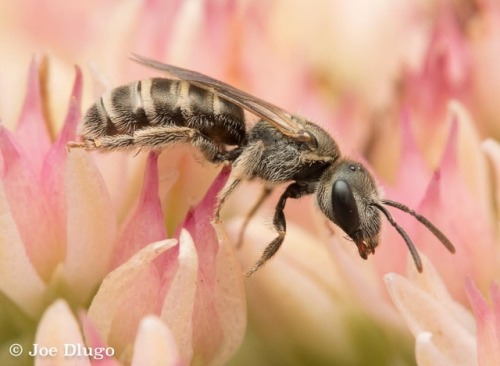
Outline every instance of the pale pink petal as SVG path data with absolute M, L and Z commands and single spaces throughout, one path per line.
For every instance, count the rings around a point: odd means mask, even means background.
M 67 160 L 67 168 L 65 173 L 67 209 L 67 247 L 64 262 L 63 277 L 72 288 L 79 289 L 72 294 L 78 303 L 82 304 L 89 300 L 89 296 L 109 270 L 111 265 L 111 257 L 115 235 L 115 216 L 111 207 L 111 201 L 101 176 L 88 154 L 84 150 L 74 149 L 69 152 Z
M 432 338 L 432 333 L 428 332 L 422 332 L 416 336 L 416 342 L 415 351 L 416 359 L 418 366 L 431 366 L 452 365 L 453 363 L 451 359 L 439 349 L 437 345 L 433 343 Z
M 165 150 L 160 154 L 158 162 L 159 176 L 161 198 L 166 218 L 166 224 L 167 228 L 177 228 L 183 221 L 188 211 L 199 202 L 202 200 L 208 188 L 212 183 L 220 170 L 220 167 L 207 163 L 196 148 L 187 144 L 180 144 Z
M 123 61 L 130 55 L 131 49 L 131 40 L 134 36 L 134 24 L 140 24 L 141 8 L 144 6 L 142 1 L 124 1 L 116 4 L 110 8 L 109 16 L 96 23 L 93 29 L 94 36 L 99 38 L 99 42 L 93 42 L 90 46 L 90 53 L 94 58 L 100 62 L 97 67 L 110 77 L 111 82 L 114 86 L 122 77 L 123 71 L 122 67 L 117 68 L 117 65 L 123 65 Z
M 477 128 L 477 123 L 472 118 L 469 112 L 462 103 L 452 100 L 448 105 L 449 120 L 452 124 L 457 122 L 458 133 L 456 137 L 456 158 L 458 162 L 458 168 L 464 181 L 470 190 L 480 209 L 487 212 L 491 209 L 490 204 L 491 197 L 490 190 L 488 166 L 484 154 L 481 150 L 481 142 L 482 138 L 479 134 Z
M 410 114 L 405 110 L 401 118 L 402 141 L 401 154 L 397 171 L 397 175 L 396 179 L 398 187 L 401 187 L 399 191 L 404 190 L 404 192 L 398 192 L 400 196 L 404 196 L 408 205 L 414 205 L 418 203 L 425 191 L 425 185 L 429 179 L 431 174 L 430 170 L 425 161 L 417 145 L 410 121 Z M 387 196 L 392 198 L 391 192 L 388 188 Z
M 233 242 L 229 241 L 223 226 L 214 224 L 214 228 L 219 239 L 219 246 L 216 258 L 216 269 L 215 278 L 216 284 L 214 296 L 215 306 L 219 314 L 222 314 L 219 321 L 224 337 L 222 342 L 216 355 L 212 361 L 214 365 L 226 363 L 236 352 L 242 344 L 245 333 L 247 323 L 246 300 L 246 296 L 241 266 L 234 249 Z
M 39 57 L 34 57 L 31 64 L 30 69 L 26 96 L 16 130 L 16 136 L 22 148 L 30 158 L 32 162 L 36 176 L 40 174 L 44 158 L 49 148 L 51 143 L 45 119 L 43 115 L 43 108 L 41 94 L 39 69 L 41 68 L 41 61 Z
M 64 254 L 60 243 L 53 239 L 54 223 L 39 180 L 28 157 L 18 146 L 11 133 L 0 125 L 0 151 L 3 155 L 4 167 L 2 177 L 6 196 L 10 206 L 11 211 L 24 243 L 27 253 L 35 268 L 43 279 L 48 282 L 56 264 L 61 260 Z
M 153 365 L 178 366 L 189 364 L 181 362 L 174 337 L 168 327 L 158 317 L 149 315 L 145 317 L 140 323 L 134 346 L 134 355 L 131 364 L 132 366 Z
M 422 153 L 417 145 L 410 121 L 410 115 L 405 109 L 401 118 L 401 137 L 402 141 L 401 154 L 397 168 L 396 185 L 384 185 L 382 190 L 384 197 L 392 200 L 399 201 L 411 207 L 416 208 L 421 201 L 425 193 L 428 183 L 431 178 L 431 172 L 424 159 Z M 387 221 L 383 220 L 380 244 L 373 259 L 380 274 L 384 274 L 388 272 L 393 272 L 404 273 L 405 269 L 405 260 L 408 250 L 403 240 Z M 415 226 L 415 219 L 397 210 L 391 210 L 391 213 L 398 223 L 407 230 L 413 239 L 413 232 L 412 230 Z M 418 248 L 418 243 L 416 238 L 414 238 Z
M 160 242 L 153 243 L 143 248 L 126 262 L 107 275 L 93 299 L 89 309 L 88 316 L 95 325 L 104 341 L 115 348 L 116 352 L 124 359 L 131 359 L 132 343 L 135 336 L 140 319 L 146 314 L 159 314 L 162 299 L 158 296 L 160 288 L 160 277 L 153 262 L 160 254 L 176 245 L 176 240 L 168 240 Z
M 485 140 L 481 145 L 482 149 L 486 154 L 490 164 L 491 164 L 492 176 L 492 184 L 493 195 L 496 199 L 495 203 L 497 212 L 500 210 L 500 146 L 499 142 L 495 140 L 490 138 Z
M 500 125 L 496 122 L 499 117 L 498 100 L 496 97 L 500 90 L 500 69 L 496 66 L 500 55 L 500 49 L 498 45 L 500 41 L 500 8 L 496 0 L 483 0 L 475 2 L 479 5 L 474 21 L 469 29 L 470 39 L 470 44 L 473 62 L 474 77 L 472 86 L 473 96 L 472 104 L 479 117 L 476 122 L 483 135 L 500 136 Z
M 434 294 L 426 291 L 400 275 L 390 273 L 385 276 L 386 284 L 392 299 L 397 308 L 415 337 L 419 336 L 423 331 L 432 334 L 431 342 L 435 345 L 435 351 L 441 353 L 440 357 L 451 359 L 451 365 L 474 365 L 477 356 L 476 352 L 475 337 L 467 327 L 460 323 L 460 318 L 455 316 L 453 309 L 449 307 L 449 295 L 440 291 Z M 427 274 L 424 270 L 424 274 L 435 278 L 436 272 Z M 426 269 L 431 265 L 427 260 L 425 264 Z
M 496 281 L 495 283 L 493 283 L 491 287 L 492 309 L 495 315 L 495 323 L 496 329 L 497 339 L 500 339 L 500 287 Z
M 175 44 L 175 32 L 172 31 L 176 23 L 178 17 L 179 9 L 183 6 L 183 2 L 179 0 L 165 2 L 165 1 L 152 0 L 142 3 L 142 8 L 137 12 L 140 20 L 136 25 L 135 29 L 133 29 L 133 51 L 142 55 L 146 55 L 154 59 L 164 59 L 167 50 L 169 46 Z M 184 47 L 190 48 L 189 44 Z M 162 17 L 157 15 L 162 13 Z
M 396 254 L 385 257 L 381 249 L 377 249 L 377 254 L 366 262 L 360 257 L 358 251 L 351 241 L 335 236 L 330 241 L 329 247 L 333 263 L 338 267 L 339 274 L 335 274 L 329 281 L 332 285 L 341 288 L 342 285 L 335 282 L 334 278 L 345 282 L 344 286 L 347 286 L 349 295 L 356 299 L 371 316 L 375 319 L 379 319 L 385 323 L 399 327 L 401 322 L 399 316 L 390 302 L 383 288 L 383 284 L 380 280 L 380 273 L 388 273 L 386 270 L 379 272 L 380 265 L 385 261 L 389 262 L 388 268 L 393 263 L 392 259 Z M 384 245 L 392 247 L 387 251 L 394 254 L 396 244 L 392 244 L 387 243 Z M 332 267 L 329 263 L 325 265 L 318 265 L 323 271 L 325 266 Z M 306 248 L 303 248 L 304 251 L 310 251 Z
M 490 283 L 495 274 L 497 260 L 495 254 L 497 250 L 493 244 L 491 214 L 463 179 L 463 174 L 459 166 L 458 145 L 459 128 L 463 125 L 456 120 L 452 124 L 448 141 L 438 170 L 429 185 L 425 196 L 418 210 L 427 217 L 448 236 L 456 248 L 456 252 L 453 256 L 446 251 L 440 243 L 421 226 L 413 239 L 434 264 L 439 267 L 450 292 L 458 301 L 465 302 L 465 295 L 463 284 L 465 274 L 469 274 L 482 286 Z M 445 261 L 442 256 L 448 256 Z
M 217 237 L 211 221 L 218 193 L 225 183 L 230 173 L 229 169 L 224 168 L 215 180 L 202 201 L 188 213 L 183 226 L 192 236 L 196 247 L 199 265 L 192 319 L 193 323 L 193 342 L 194 359 L 205 364 L 225 364 L 241 343 L 246 325 L 245 314 L 245 302 L 241 272 L 232 252 L 232 248 L 228 248 L 226 244 L 222 244 Z
M 404 90 L 406 102 L 416 116 L 419 123 L 414 125 L 420 146 L 425 147 L 425 152 L 434 165 L 437 161 L 442 144 L 446 140 L 447 132 L 446 116 L 447 110 L 447 102 L 452 98 L 466 100 L 470 92 L 470 81 L 471 77 L 470 56 L 465 36 L 459 26 L 459 22 L 451 6 L 447 3 L 443 3 L 439 10 L 429 42 L 424 60 L 420 69 L 413 75 L 406 77 Z
M 43 163 L 41 178 L 41 183 L 47 200 L 51 208 L 51 215 L 55 224 L 55 229 L 51 240 L 59 244 L 61 253 L 64 253 L 66 240 L 66 199 L 64 189 L 64 175 L 68 153 L 66 143 L 75 139 L 77 125 L 80 120 L 80 108 L 82 88 L 82 75 L 79 68 L 75 66 L 75 80 L 64 125 L 57 140 L 51 147 Z
M 113 267 L 120 265 L 143 247 L 149 243 L 165 239 L 166 233 L 164 222 L 164 217 L 158 193 L 158 172 L 157 165 L 158 153 L 150 153 L 146 164 L 144 181 L 141 195 L 137 207 L 125 224 L 117 240 L 116 247 L 113 257 Z
M 181 64 L 185 64 L 187 60 L 193 59 L 192 51 L 196 48 L 193 47 L 199 40 L 200 33 L 202 32 L 203 6 L 203 2 L 189 1 L 184 1 L 179 8 L 176 19 L 173 20 L 172 37 L 176 42 L 171 42 L 168 52 L 169 59 L 174 63 Z
M 0 179 L 0 232 L 2 236 L 0 242 L 0 290 L 21 309 L 31 317 L 36 317 L 41 313 L 44 303 L 43 296 L 46 289 L 46 285 L 34 267 L 27 253 L 22 239 L 8 203 L 3 184 Z
M 493 309 L 489 308 L 484 298 L 479 291 L 472 280 L 469 277 L 466 282 L 466 291 L 471 305 L 477 321 L 477 345 L 478 361 L 480 366 L 500 365 L 500 332 L 500 317 L 499 306 L 498 287 L 493 289 L 494 297 Z
M 343 248 L 336 248 L 345 245 L 353 249 L 351 267 L 353 273 L 358 272 L 360 278 L 345 278 L 342 266 L 336 265 L 343 260 L 336 258 L 337 251 L 330 255 L 326 246 L 309 232 L 290 222 L 287 222 L 287 235 L 285 241 L 279 251 L 266 265 L 245 281 L 248 305 L 248 311 L 252 327 L 260 341 L 270 344 L 276 343 L 276 348 L 289 352 L 288 346 L 280 343 L 286 328 L 287 344 L 300 344 L 303 350 L 313 350 L 326 359 L 342 359 L 349 356 L 349 342 L 345 336 L 353 324 L 347 320 L 346 305 L 351 312 L 354 296 L 367 308 L 371 307 L 374 313 L 380 310 L 379 318 L 387 317 L 387 310 L 394 312 L 391 318 L 395 318 L 394 310 L 389 309 L 386 303 L 380 303 L 381 298 L 371 286 L 378 287 L 372 272 L 365 275 L 365 263 L 354 250 L 355 246 L 345 241 L 335 241 L 330 244 L 341 252 Z M 249 224 L 242 247 L 238 253 L 244 269 L 252 267 L 275 235 L 272 229 L 262 228 L 262 222 L 255 220 Z M 236 241 L 241 222 L 232 222 L 228 229 Z
M 34 343 L 42 347 L 54 347 L 57 353 L 55 356 L 41 356 L 35 357 L 35 365 L 39 366 L 48 365 L 91 365 L 89 358 L 83 354 L 79 355 L 75 353 L 77 349 L 85 346 L 78 324 L 67 303 L 63 300 L 57 300 L 46 310 L 40 321 L 36 334 Z
M 106 349 L 110 352 L 116 353 L 113 349 L 104 342 L 97 329 L 90 319 L 86 313 L 82 311 L 79 316 L 80 321 L 85 340 L 87 346 L 93 349 Z M 111 356 L 109 356 L 105 353 L 101 351 L 102 357 L 97 362 L 93 362 L 99 366 L 118 366 L 121 364 Z
M 190 362 L 193 356 L 193 334 L 195 330 L 193 327 L 193 312 L 198 280 L 198 258 L 192 238 L 186 230 L 182 230 L 179 239 L 179 250 L 177 260 L 177 267 L 170 284 L 162 306 L 161 315 L 162 320 L 168 325 L 176 342 L 181 359 L 186 362 Z
M 472 334 L 475 332 L 476 325 L 474 318 L 468 309 L 464 307 L 461 303 L 455 301 L 449 293 L 446 285 L 441 278 L 432 263 L 430 263 L 426 256 L 422 256 L 422 262 L 425 269 L 422 273 L 419 273 L 416 268 L 409 254 L 407 256 L 408 278 L 418 287 L 432 296 L 439 299 L 441 306 L 447 309 L 448 313 L 454 317 L 461 326 Z
M 422 79 L 427 85 L 426 90 L 422 90 L 422 92 L 428 91 L 427 100 L 431 103 L 433 98 L 435 104 L 440 103 L 444 107 L 443 99 L 460 96 L 469 87 L 470 81 L 470 54 L 464 33 L 461 31 L 459 21 L 453 11 L 454 11 L 449 4 L 445 4 L 439 12 L 435 27 L 432 34 L 422 74 Z M 432 95 L 433 91 L 436 95 Z

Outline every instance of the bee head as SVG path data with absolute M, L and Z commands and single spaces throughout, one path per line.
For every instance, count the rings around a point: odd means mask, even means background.
M 380 212 L 372 203 L 380 201 L 375 181 L 367 170 L 360 163 L 348 160 L 344 160 L 336 164 L 323 175 L 317 190 L 317 201 L 321 210 L 329 219 L 343 230 L 356 245 L 362 258 L 367 259 L 368 254 L 373 254 L 379 242 L 379 234 L 381 225 Z
M 317 191 L 317 201 L 320 208 L 327 217 L 344 231 L 357 246 L 360 256 L 365 260 L 369 254 L 373 254 L 379 243 L 379 236 L 381 225 L 380 213 L 382 213 L 404 240 L 420 273 L 423 269 L 419 254 L 407 233 L 393 218 L 385 205 L 394 207 L 407 213 L 414 217 L 432 232 L 451 253 L 455 253 L 455 248 L 447 237 L 425 217 L 417 213 L 401 203 L 380 198 L 374 179 L 362 164 L 347 160 L 342 160 L 325 172 L 320 181 Z

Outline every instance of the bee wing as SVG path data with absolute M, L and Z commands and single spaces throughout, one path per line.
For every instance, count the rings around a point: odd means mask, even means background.
M 171 65 L 164 64 L 135 54 L 133 54 L 132 60 L 144 65 L 161 71 L 165 71 L 169 74 L 182 80 L 188 81 L 194 85 L 217 94 L 227 100 L 245 109 L 272 124 L 285 135 L 300 141 L 313 142 L 313 137 L 296 121 L 292 117 L 288 112 L 270 103 L 253 96 L 229 85 L 200 73 Z

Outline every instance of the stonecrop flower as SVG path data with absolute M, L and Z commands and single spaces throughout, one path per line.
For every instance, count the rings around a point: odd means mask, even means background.
M 405 1 L 323 0 L 313 3 L 291 0 L 255 1 L 233 0 L 144 0 L 67 2 L 60 0 L 49 3 L 22 1 L 0 3 L 0 44 L 0 64 L 0 364 L 10 364 L 255 365 L 500 365 L 500 264 L 498 228 L 500 205 L 500 107 L 495 98 L 500 82 L 497 64 L 500 53 L 500 6 L 493 0 Z M 412 239 L 421 254 L 424 270 L 418 273 L 401 236 L 385 220 L 376 254 L 362 261 L 354 244 L 320 213 L 310 196 L 286 202 L 287 236 L 278 254 L 250 278 L 243 277 L 276 234 L 268 228 L 283 187 L 279 186 L 249 223 L 241 247 L 236 247 L 242 222 L 260 189 L 259 182 L 245 182 L 224 205 L 221 225 L 210 222 L 217 196 L 230 172 L 230 167 L 210 166 L 193 147 L 181 145 L 154 152 L 100 154 L 66 147 L 67 142 L 77 140 L 77 128 L 83 112 L 107 89 L 157 74 L 126 59 L 132 53 L 203 72 L 314 121 L 330 132 L 345 155 L 363 161 L 376 178 L 385 197 L 404 203 L 428 218 L 452 240 L 457 252 L 451 255 L 423 225 L 405 212 L 390 212 Z M 19 80 L 25 75 L 31 58 L 27 85 Z M 258 119 L 248 114 L 249 127 Z
M 221 172 L 201 202 L 190 210 L 185 220 L 174 235 L 178 240 L 167 238 L 158 188 L 157 154 L 151 153 L 146 163 L 143 190 L 128 219 L 117 229 L 117 216 L 102 177 L 89 154 L 82 151 L 67 151 L 66 143 L 75 138 L 75 130 L 79 117 L 79 103 L 82 79 L 78 70 L 67 119 L 56 141 L 50 145 L 41 110 L 42 100 L 39 93 L 38 64 L 35 60 L 31 67 L 27 98 L 15 134 L 1 127 L 0 135 L 2 159 L 1 202 L 2 253 L 0 257 L 2 272 L 0 284 L 4 298 L 4 307 L 14 306 L 18 309 L 13 319 L 5 318 L 3 329 L 12 329 L 4 335 L 20 333 L 20 337 L 8 337 L 9 341 L 22 346 L 33 354 L 36 363 L 53 363 L 42 350 L 54 347 L 58 351 L 55 359 L 63 361 L 74 356 L 85 364 L 96 358 L 95 350 L 111 347 L 108 356 L 140 365 L 147 359 L 162 363 L 170 359 L 170 364 L 221 364 L 229 359 L 241 342 L 245 326 L 245 306 L 242 280 L 238 263 L 223 234 L 217 235 L 209 220 L 216 194 L 227 177 L 227 171 Z M 82 332 L 68 305 L 78 310 L 88 307 Z M 81 349 L 88 347 L 87 353 L 75 352 L 69 345 Z M 13 355 L 4 354 L 2 359 L 10 364 Z M 157 335 L 161 336 L 152 344 L 146 340 Z M 34 329 L 33 322 L 41 316 L 40 323 Z

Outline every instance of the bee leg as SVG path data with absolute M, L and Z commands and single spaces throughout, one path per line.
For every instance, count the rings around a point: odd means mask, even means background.
M 132 135 L 125 134 L 108 136 L 85 141 L 85 148 L 89 150 L 122 150 L 138 148 L 159 150 L 171 145 L 178 143 L 189 143 L 196 147 L 200 150 L 207 160 L 213 163 L 219 163 L 226 160 L 224 156 L 219 150 L 218 146 L 197 130 L 192 128 L 175 126 L 158 126 L 135 131 Z M 91 140 L 91 144 L 86 143 Z
M 217 202 L 215 209 L 213 221 L 216 223 L 220 223 L 221 222 L 220 217 L 220 211 L 223 205 L 227 198 L 234 190 L 241 181 L 241 179 L 233 178 L 230 177 L 226 184 L 220 192 L 219 191 Z
M 274 188 L 268 187 L 264 187 L 258 199 L 254 204 L 251 209 L 246 215 L 242 225 L 239 232 L 238 240 L 236 246 L 238 248 L 240 248 L 243 242 L 244 234 L 249 223 L 252 218 L 263 203 L 269 196 L 272 192 Z
M 273 221 L 273 225 L 278 233 L 278 235 L 265 249 L 261 257 L 251 269 L 246 274 L 247 277 L 252 275 L 254 273 L 272 257 L 276 254 L 284 240 L 286 233 L 286 221 L 284 213 L 284 209 L 287 199 L 290 198 L 296 199 L 314 192 L 313 186 L 309 185 L 304 185 L 297 183 L 293 183 L 289 185 L 281 196 L 276 206 Z

